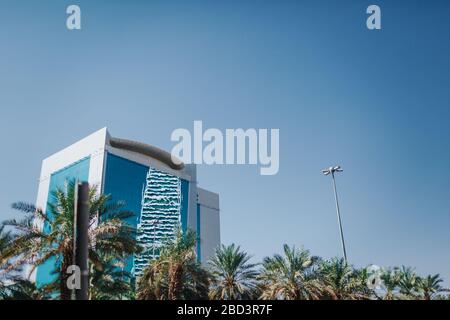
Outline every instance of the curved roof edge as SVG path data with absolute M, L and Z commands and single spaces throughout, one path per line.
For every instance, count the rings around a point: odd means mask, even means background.
M 185 166 L 183 162 L 179 161 L 178 160 L 179 164 L 173 162 L 172 157 L 170 153 L 154 146 L 143 143 L 130 140 L 110 137 L 109 142 L 110 145 L 115 148 L 122 149 L 142 154 L 156 159 L 162 162 L 167 165 L 171 168 L 175 170 L 182 170 Z

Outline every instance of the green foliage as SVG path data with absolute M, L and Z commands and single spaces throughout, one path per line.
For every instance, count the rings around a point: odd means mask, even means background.
M 357 300 L 370 298 L 371 290 L 368 289 L 367 282 L 368 275 L 365 269 L 358 270 L 353 268 L 342 258 L 332 258 L 334 259 L 322 262 L 318 271 L 318 277 L 323 285 L 323 298 L 327 298 L 337 300 Z
M 196 251 L 197 237 L 191 230 L 183 234 L 179 228 L 174 239 L 167 239 L 160 251 L 160 258 L 150 261 L 137 283 L 124 269 L 126 258 L 142 249 L 135 242 L 135 230 L 122 220 L 133 214 L 124 210 L 124 202 L 113 202 L 110 195 L 98 195 L 97 188 L 90 188 L 89 264 L 90 268 L 90 300 L 139 299 L 166 299 L 171 300 L 208 299 L 275 299 L 298 300 L 327 299 L 381 299 L 385 300 L 404 299 L 449 299 L 448 290 L 442 286 L 443 279 L 438 274 L 421 277 L 410 267 L 382 269 L 380 275 L 380 287 L 372 289 L 373 276 L 367 268 L 358 269 L 337 258 L 326 260 L 311 255 L 309 251 L 284 245 L 283 252 L 264 259 L 259 270 L 258 264 L 250 263 L 251 256 L 234 244 L 219 247 L 205 268 L 197 260 Z M 25 213 L 23 219 L 5 221 L 0 227 L 0 299 L 20 300 L 51 299 L 70 299 L 70 292 L 66 287 L 67 275 L 65 269 L 73 263 L 74 195 L 75 183 L 68 183 L 67 190 L 54 192 L 47 212 L 43 212 L 32 205 L 20 202 L 13 204 L 13 208 Z M 56 259 L 55 271 L 58 276 L 54 282 L 39 288 L 25 277 L 23 266 L 31 266 L 31 271 L 50 258 Z
M 142 276 L 138 279 L 137 290 L 137 298 L 144 300 L 178 300 L 207 299 L 208 295 L 210 276 L 208 272 L 203 268 L 197 260 L 195 251 L 196 243 L 196 235 L 191 230 L 182 235 L 181 230 L 177 230 L 175 239 L 167 241 L 161 250 L 160 257 L 150 262 L 149 266 L 145 269 Z
M 313 299 L 320 299 L 322 290 L 322 283 L 316 278 L 316 268 L 320 258 L 310 255 L 309 251 L 302 249 L 291 248 L 287 245 L 284 245 L 284 256 L 276 254 L 272 257 L 268 257 L 263 260 L 263 269 L 259 278 L 261 282 L 261 299 L 284 299 L 288 300 Z
M 63 300 L 70 299 L 71 294 L 67 286 L 68 275 L 66 271 L 69 266 L 73 264 L 74 223 L 75 181 L 70 181 L 67 186 L 66 190 L 59 189 L 52 193 L 52 199 L 49 203 L 47 213 L 31 205 L 20 202 L 11 206 L 20 211 L 26 216 L 21 220 L 14 220 L 5 221 L 2 225 L 11 227 L 15 232 L 13 238 L 6 249 L 2 253 L 1 259 L 2 265 L 6 272 L 10 272 L 25 265 L 31 266 L 30 273 L 34 271 L 36 267 L 51 259 L 55 260 L 55 272 L 59 275 L 53 284 L 54 294 Z M 133 214 L 123 209 L 124 204 L 120 202 L 111 202 L 111 195 L 99 195 L 96 187 L 91 187 L 89 191 L 90 214 L 89 243 L 89 261 L 100 271 L 105 263 L 102 259 L 111 257 L 120 259 L 140 250 L 134 239 L 135 230 L 125 223 L 123 219 Z M 10 262 L 7 266 L 6 260 Z
M 125 265 L 125 261 L 122 261 L 109 255 L 101 257 L 102 264 L 102 268 L 96 268 L 92 264 L 90 270 L 90 291 L 89 289 L 90 300 L 130 300 L 134 299 L 134 280 L 131 274 L 124 269 Z
M 212 275 L 212 279 L 209 296 L 211 299 L 226 300 L 235 300 L 250 299 L 256 296 L 257 284 L 256 278 L 259 272 L 255 269 L 256 265 L 248 262 L 252 258 L 245 252 L 241 250 L 239 246 L 232 245 L 227 246 L 223 245 L 217 249 L 214 255 L 209 262 L 210 271 Z

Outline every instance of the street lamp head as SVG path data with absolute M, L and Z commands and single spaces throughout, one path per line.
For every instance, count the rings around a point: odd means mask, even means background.
M 334 167 L 330 167 L 327 169 L 322 170 L 322 173 L 325 175 L 334 174 L 336 172 L 343 172 L 343 170 L 340 166 L 336 166 Z

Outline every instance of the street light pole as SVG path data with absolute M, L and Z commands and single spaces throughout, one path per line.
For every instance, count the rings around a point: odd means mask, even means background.
M 343 254 L 344 259 L 346 263 L 348 263 L 345 244 L 342 225 L 340 213 L 339 203 L 338 198 L 336 185 L 335 178 L 335 172 L 343 172 L 343 168 L 342 170 L 340 166 L 334 166 L 336 167 L 331 167 L 322 171 L 325 175 L 327 175 L 331 174 L 335 199 L 336 208 L 338 221 L 340 235 Z

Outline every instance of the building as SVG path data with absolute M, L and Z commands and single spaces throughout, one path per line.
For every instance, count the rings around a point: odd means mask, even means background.
M 75 179 L 97 186 L 99 191 L 105 194 L 111 194 L 115 201 L 125 201 L 126 209 L 135 213 L 134 217 L 128 218 L 127 222 L 136 227 L 137 231 L 136 240 L 147 249 L 142 253 L 129 258 L 126 264 L 126 270 L 137 276 L 151 258 L 158 255 L 158 249 L 164 239 L 173 235 L 174 227 L 180 226 L 183 231 L 190 229 L 195 231 L 199 237 L 197 245 L 197 254 L 199 261 L 206 262 L 220 242 L 219 195 L 199 188 L 197 184 L 196 165 L 174 164 L 169 153 L 150 145 L 128 140 L 113 138 L 104 128 L 45 159 L 42 164 L 37 201 L 37 206 L 45 211 L 52 191 L 64 187 L 67 181 Z M 48 283 L 55 275 L 51 275 L 56 262 L 49 260 L 37 268 L 36 279 L 38 284 Z

